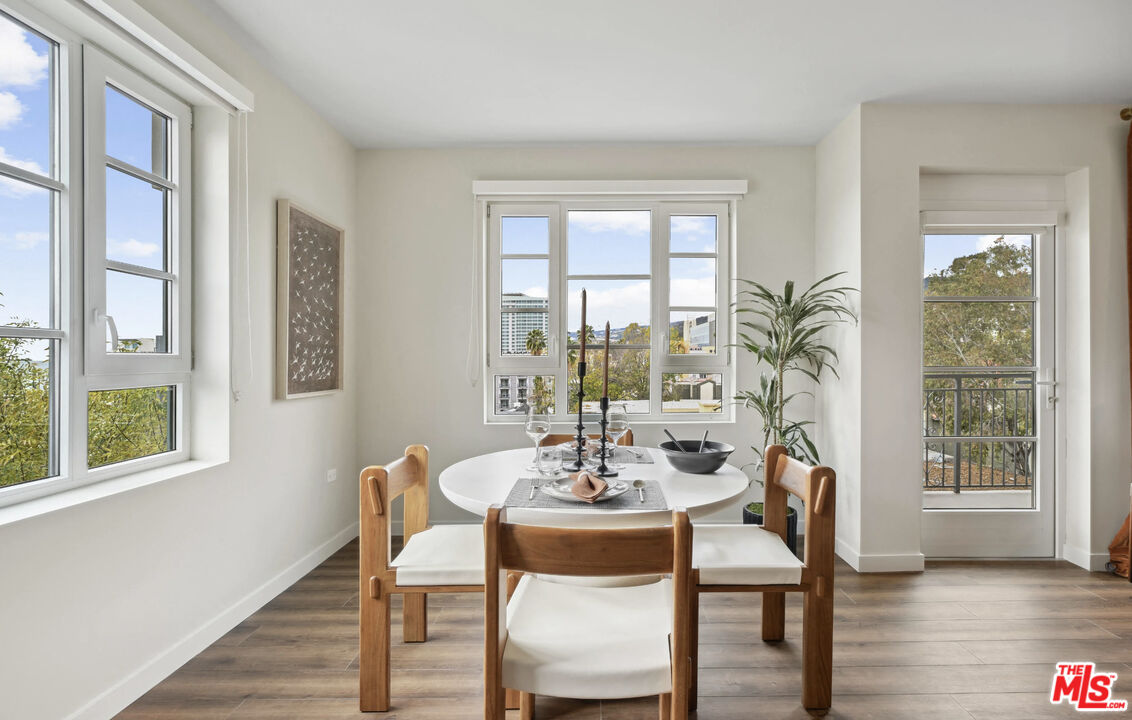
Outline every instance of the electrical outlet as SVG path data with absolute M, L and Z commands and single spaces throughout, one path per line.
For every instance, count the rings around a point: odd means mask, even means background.
M 331 483 L 335 482 L 337 478 L 337 469 L 328 469 L 326 476 L 326 482 Z

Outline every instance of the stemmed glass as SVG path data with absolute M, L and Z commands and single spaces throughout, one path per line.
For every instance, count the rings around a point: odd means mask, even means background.
M 629 431 L 629 419 L 626 405 L 622 403 L 610 404 L 607 414 L 606 434 L 611 440 L 613 445 L 609 455 L 610 460 L 615 458 L 618 441 Z M 623 469 L 625 465 L 608 462 L 610 469 Z
M 533 407 L 528 407 L 524 428 L 527 435 L 534 443 L 534 460 L 531 466 L 527 466 L 527 470 L 545 474 L 542 463 L 541 442 L 549 434 L 551 426 L 549 415 L 545 412 L 538 411 Z

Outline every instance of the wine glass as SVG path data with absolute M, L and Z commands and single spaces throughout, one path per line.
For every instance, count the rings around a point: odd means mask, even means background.
M 524 428 L 527 435 L 534 443 L 534 460 L 531 466 L 526 469 L 544 474 L 540 444 L 549 433 L 551 427 L 549 415 L 545 412 L 541 412 L 532 407 L 528 407 Z
M 615 457 L 617 442 L 629 431 L 629 419 L 626 405 L 622 403 L 610 404 L 607 414 L 606 434 L 611 439 L 613 446 L 609 454 L 611 460 Z M 610 469 L 622 469 L 624 465 L 609 462 Z

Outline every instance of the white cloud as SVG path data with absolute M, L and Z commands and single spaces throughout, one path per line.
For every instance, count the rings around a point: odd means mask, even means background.
M 698 235 L 703 235 L 714 234 L 714 216 L 710 217 L 704 216 L 673 216 L 671 219 L 671 232 L 675 234 Z
M 17 198 L 21 198 L 46 192 L 43 188 L 0 175 L 0 195 Z M 47 174 L 36 162 L 17 159 L 8 155 L 4 148 L 0 145 L 0 161 L 24 170 L 43 175 Z
M 119 240 L 108 238 L 108 252 L 120 256 L 132 258 L 143 258 L 151 256 L 159 252 L 160 248 L 158 244 L 139 241 L 132 238 L 125 240 Z
M 47 242 L 49 238 L 47 232 L 31 231 L 25 231 L 12 234 L 0 234 L 0 246 L 8 247 L 16 250 L 24 250 L 31 249 L 40 244 Z
M 1027 235 L 984 235 L 979 237 L 976 244 L 976 252 L 983 252 L 991 248 L 995 242 L 1002 238 L 1006 244 L 1024 248 L 1030 247 L 1031 241 L 1031 236 Z
M 23 107 L 19 100 L 13 93 L 0 91 L 0 130 L 6 129 L 15 125 L 22 115 Z
M 671 305 L 686 306 L 710 306 L 715 305 L 715 277 L 703 277 L 701 278 L 675 278 L 670 281 Z
M 45 78 L 48 65 L 48 57 L 46 53 L 38 54 L 29 42 L 28 33 L 20 27 L 8 21 L 0 20 L 0 87 L 33 87 Z
M 613 328 L 623 327 L 632 322 L 648 324 L 650 315 L 649 303 L 650 293 L 650 282 L 640 281 L 604 290 L 587 289 L 587 323 L 595 328 L 603 327 L 608 320 Z M 569 324 L 573 333 L 580 324 L 580 305 L 575 302 L 571 305 Z
M 648 235 L 651 230 L 651 214 L 647 211 L 570 211 L 569 216 L 569 224 L 590 232 L 621 232 L 633 235 Z
M 534 287 L 527 288 L 520 291 L 521 293 L 530 297 L 539 298 L 548 298 L 548 291 L 546 287 L 542 286 L 532 286 Z

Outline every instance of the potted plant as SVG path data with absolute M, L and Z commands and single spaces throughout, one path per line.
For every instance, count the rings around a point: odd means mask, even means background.
M 771 369 L 761 373 L 758 390 L 740 391 L 734 399 L 758 413 L 763 423 L 763 440 L 761 445 L 752 447 L 757 456 L 756 470 L 762 469 L 764 448 L 772 443 L 785 446 L 787 455 L 811 464 L 819 464 L 818 452 L 806 429 L 813 420 L 787 420 L 786 407 L 793 399 L 807 392 L 785 393 L 785 384 L 794 374 L 801 374 L 820 385 L 823 372 L 828 369 L 836 377 L 837 353 L 819 337 L 823 330 L 841 322 L 856 321 L 857 315 L 848 303 L 848 294 L 857 290 L 849 287 L 830 287 L 828 283 L 845 273 L 835 273 L 820 280 L 796 296 L 794 281 L 787 281 L 780 295 L 760 283 L 739 279 L 742 287 L 735 302 L 737 317 L 747 317 L 739 322 L 739 345 Z M 787 543 L 792 552 L 797 552 L 797 513 L 792 507 L 787 510 Z M 752 502 L 743 508 L 743 523 L 763 524 L 763 502 Z M 756 480 L 762 487 L 763 481 L 756 472 Z

